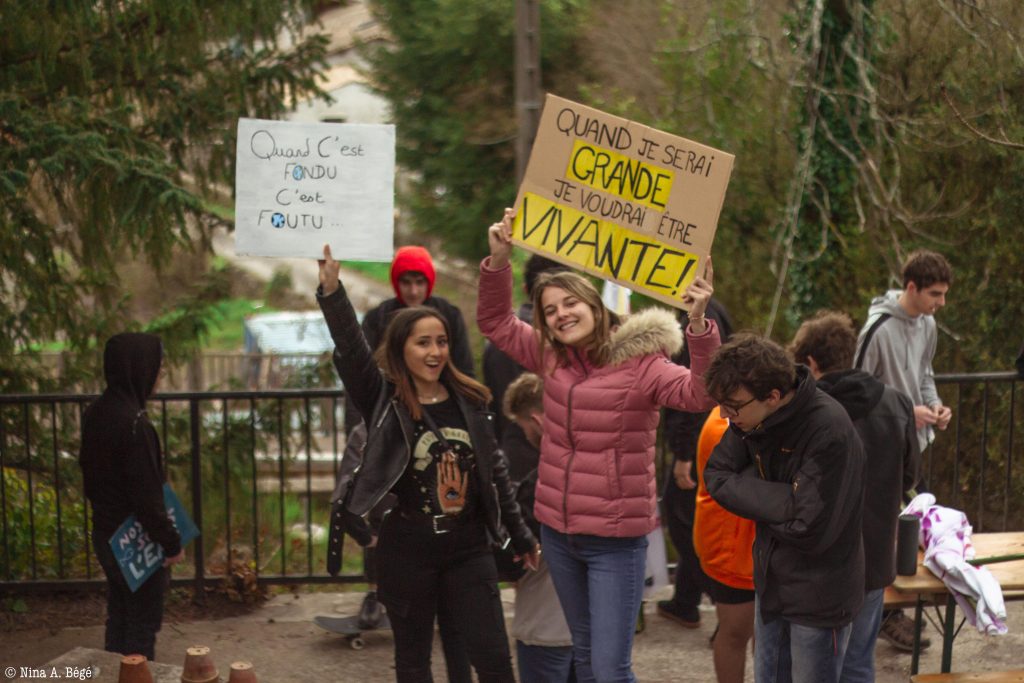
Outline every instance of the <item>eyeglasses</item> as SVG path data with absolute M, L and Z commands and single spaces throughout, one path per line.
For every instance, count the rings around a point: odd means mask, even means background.
M 724 402 L 720 402 L 719 405 L 722 413 L 730 415 L 737 416 L 742 409 L 757 399 L 756 397 L 752 397 L 752 398 L 742 403 L 735 405 L 731 405 Z

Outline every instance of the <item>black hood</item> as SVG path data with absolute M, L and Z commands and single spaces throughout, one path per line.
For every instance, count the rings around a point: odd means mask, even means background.
M 109 392 L 130 401 L 139 409 L 144 409 L 146 401 L 153 391 L 159 374 L 162 360 L 162 343 L 158 336 L 145 333 L 121 333 L 110 338 L 106 344 L 104 352 L 104 374 Z
M 852 421 L 860 420 L 870 413 L 881 399 L 884 391 L 884 385 L 873 376 L 863 371 L 852 369 L 829 373 L 822 376 L 818 381 L 818 387 L 842 405 L 850 417 Z

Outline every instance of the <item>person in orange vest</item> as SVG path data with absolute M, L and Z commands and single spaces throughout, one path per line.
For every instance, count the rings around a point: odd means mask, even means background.
M 697 490 L 694 520 L 693 544 L 705 577 L 703 589 L 715 603 L 718 625 L 712 638 L 714 666 L 718 683 L 743 683 L 746 651 L 754 631 L 754 594 L 752 549 L 757 525 L 751 520 L 739 517 L 725 510 L 712 499 L 704 484 L 703 471 L 712 452 L 728 428 L 730 422 L 722 416 L 718 407 L 710 412 L 701 430 L 697 446 Z

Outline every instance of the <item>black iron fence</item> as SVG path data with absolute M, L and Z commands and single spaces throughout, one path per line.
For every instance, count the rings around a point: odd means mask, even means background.
M 179 584 L 193 583 L 200 595 L 208 583 L 250 576 L 262 584 L 353 582 L 364 580 L 358 546 L 347 547 L 344 575 L 330 578 L 324 571 L 330 494 L 344 447 L 344 402 L 341 390 L 308 389 L 255 392 L 243 391 L 157 394 L 149 404 L 149 415 L 161 438 L 170 483 L 203 533 L 187 550 L 185 562 L 174 567 L 172 582 Z M 102 574 L 90 548 L 90 519 L 77 460 L 82 414 L 95 395 L 21 395 L 0 397 L 0 590 L 76 588 L 102 584 Z
M 360 549 L 349 541 L 342 575 L 334 579 L 325 573 L 326 534 L 329 521 L 329 497 L 344 447 L 343 393 L 339 390 L 309 389 L 303 390 L 170 393 L 155 396 L 149 414 L 163 442 L 169 479 L 203 534 L 188 550 L 186 563 L 174 567 L 173 583 L 194 585 L 199 596 L 210 585 L 244 575 L 261 584 L 303 584 L 364 581 Z M 0 395 L 0 590 L 45 590 L 99 586 L 103 579 L 90 547 L 90 520 L 77 461 L 82 413 L 95 395 Z M 941 504 L 966 510 L 977 531 L 1024 529 L 1024 463 L 1018 443 L 1022 412 L 1016 395 L 1022 381 L 1010 372 L 937 376 L 940 393 L 954 411 L 953 423 L 924 454 L 923 485 L 936 494 Z

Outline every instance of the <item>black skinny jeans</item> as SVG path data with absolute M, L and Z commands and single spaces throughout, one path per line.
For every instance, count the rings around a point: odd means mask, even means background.
M 99 534 L 93 534 L 93 548 L 107 579 L 107 614 L 104 650 L 122 654 L 140 654 L 151 660 L 155 659 L 156 634 L 161 628 L 165 590 L 169 582 L 169 573 L 162 567 L 133 593 L 128 586 L 109 546 L 109 538 L 101 538 Z
M 677 551 L 678 561 L 675 575 L 673 601 L 682 608 L 697 608 L 700 603 L 706 579 L 693 545 L 693 530 L 695 510 L 696 489 L 683 490 L 678 487 L 673 478 L 668 477 L 665 483 L 664 495 L 663 499 L 670 538 Z
M 382 524 L 377 555 L 380 600 L 386 607 L 394 634 L 396 677 L 398 683 L 429 683 L 433 681 L 430 667 L 435 620 L 439 611 L 445 611 L 452 616 L 455 626 L 462 637 L 467 655 L 481 683 L 513 683 L 514 679 L 510 652 L 501 603 L 496 569 L 483 524 L 469 523 L 458 526 L 449 533 L 435 534 L 426 518 L 419 517 L 407 518 L 396 509 L 387 516 Z

